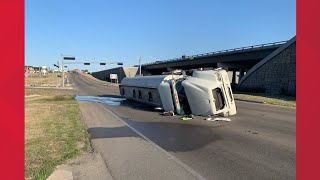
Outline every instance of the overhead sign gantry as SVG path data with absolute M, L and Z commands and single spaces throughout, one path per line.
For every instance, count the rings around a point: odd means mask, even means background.
M 105 60 L 99 61 L 86 61 L 76 62 L 75 63 L 76 58 L 72 56 L 62 56 L 61 62 L 62 78 L 62 84 L 63 88 L 65 85 L 64 70 L 65 64 L 78 64 L 89 65 L 94 64 L 107 65 L 112 64 L 123 65 L 123 62 L 109 61 L 103 61 Z M 59 65 L 54 64 L 54 66 L 58 67 L 59 69 Z M 72 62 L 73 60 L 74 62 Z

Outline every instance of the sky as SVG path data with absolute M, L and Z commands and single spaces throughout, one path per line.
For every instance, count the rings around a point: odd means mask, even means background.
M 33 66 L 48 66 L 53 68 L 53 64 L 61 60 L 62 56 L 74 56 L 77 61 L 103 61 L 112 62 L 116 61 L 123 62 L 124 66 L 130 66 L 137 65 L 140 57 L 143 63 L 180 57 L 184 55 L 192 55 L 252 45 L 288 40 L 296 35 L 296 0 L 223 0 L 98 0 L 25 0 L 25 64 Z M 80 65 L 68 65 L 69 69 L 79 68 L 91 71 L 97 71 L 117 67 L 117 65 L 110 65 L 102 66 L 97 64 L 88 66 Z

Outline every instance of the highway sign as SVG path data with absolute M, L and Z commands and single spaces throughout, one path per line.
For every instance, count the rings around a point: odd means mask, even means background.
M 110 79 L 118 79 L 118 78 L 117 74 L 110 74 Z
M 75 60 L 75 57 L 63 57 L 64 60 Z

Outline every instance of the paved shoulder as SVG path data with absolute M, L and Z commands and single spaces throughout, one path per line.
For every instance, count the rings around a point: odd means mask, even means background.
M 108 180 L 112 180 L 114 179 L 111 175 L 104 162 L 104 160 L 100 154 L 98 153 L 89 153 L 78 158 L 70 161 L 67 163 L 63 165 L 58 166 L 54 172 L 49 176 L 47 180 L 89 180 L 87 179 L 94 180 L 102 180 L 100 179 Z
M 108 168 L 115 179 L 200 179 L 194 173 L 184 167 L 167 154 L 161 151 L 151 143 L 142 137 L 112 115 L 100 104 L 91 102 L 79 102 L 80 107 L 92 139 L 92 145 L 95 151 L 100 153 L 104 159 Z

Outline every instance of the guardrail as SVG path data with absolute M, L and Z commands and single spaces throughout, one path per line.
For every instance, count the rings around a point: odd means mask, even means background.
M 150 65 L 159 64 L 167 62 L 171 62 L 183 60 L 191 60 L 195 58 L 202 57 L 206 56 L 219 54 L 233 52 L 247 50 L 251 49 L 255 49 L 272 46 L 284 44 L 289 41 L 278 41 L 278 42 L 262 44 L 237 48 L 230 49 L 217 51 L 213 52 L 198 54 L 197 55 L 185 56 L 181 58 L 176 58 L 160 61 L 153 62 L 144 64 L 142 64 L 142 66 L 146 65 Z

